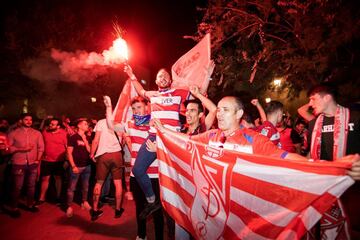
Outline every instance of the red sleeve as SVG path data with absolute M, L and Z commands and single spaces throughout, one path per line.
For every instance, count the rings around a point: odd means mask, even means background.
M 254 154 L 264 155 L 273 157 L 284 158 L 287 154 L 287 152 L 279 148 L 271 141 L 266 137 L 259 134 L 254 136 L 253 149 Z

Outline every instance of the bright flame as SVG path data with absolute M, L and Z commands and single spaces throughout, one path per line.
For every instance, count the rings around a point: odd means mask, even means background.
M 271 98 L 267 97 L 269 98 L 265 98 L 265 102 L 267 103 L 271 102 Z
M 128 60 L 128 51 L 127 44 L 125 40 L 121 38 L 117 38 L 113 43 L 113 45 L 115 52 L 116 53 L 121 57 L 127 60 Z
M 112 64 L 118 64 L 126 62 L 128 59 L 128 49 L 127 44 L 125 40 L 121 38 L 117 38 L 113 43 L 109 50 L 107 50 L 103 51 L 102 56 L 103 54 L 104 58 L 105 65 Z

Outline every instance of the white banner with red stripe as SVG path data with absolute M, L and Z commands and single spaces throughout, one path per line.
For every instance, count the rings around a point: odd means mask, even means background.
M 171 217 L 197 239 L 299 239 L 318 222 L 322 215 L 354 181 L 346 173 L 346 169 L 351 167 L 352 162 L 298 162 L 236 152 L 215 148 L 188 140 L 186 141 L 172 135 L 158 133 L 157 140 L 158 147 L 157 154 L 159 161 L 159 173 L 161 189 L 162 204 Z
M 171 70 L 173 82 L 172 83 L 172 88 L 183 88 L 187 89 L 191 86 L 195 85 L 199 87 L 202 93 L 206 93 L 209 83 L 209 77 L 207 71 L 207 69 L 210 63 L 211 51 L 210 34 L 206 34 L 204 38 L 195 46 L 185 54 L 176 61 L 173 65 Z
M 130 120 L 132 119 L 132 110 L 130 106 L 131 104 L 131 99 L 137 96 L 139 96 L 138 95 L 130 79 L 128 79 L 125 84 L 120 95 L 115 108 L 113 112 L 113 115 L 114 123 L 125 123 Z

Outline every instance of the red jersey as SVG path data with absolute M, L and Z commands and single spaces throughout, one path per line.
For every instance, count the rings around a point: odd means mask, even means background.
M 277 146 L 280 148 L 281 148 L 280 139 L 280 134 L 277 130 L 275 126 L 270 122 L 268 121 L 264 121 L 264 123 L 260 126 L 257 129 L 258 132 L 265 136 Z
M 192 140 L 201 142 L 210 146 L 218 147 L 222 147 L 229 150 L 246 153 L 264 155 L 268 156 L 284 158 L 287 154 L 287 152 L 276 147 L 269 139 L 254 131 L 250 129 L 243 128 L 237 130 L 225 138 L 222 131 L 219 129 L 213 129 L 201 134 L 192 136 L 190 137 Z
M 162 124 L 167 128 L 176 131 L 180 131 L 181 124 L 180 123 L 180 119 L 179 115 L 184 101 L 188 99 L 190 95 L 190 91 L 183 89 L 172 89 L 164 91 L 158 91 L 161 96 L 155 97 L 150 97 L 151 109 L 151 118 L 154 119 L 154 118 L 159 119 Z M 155 128 L 151 127 L 150 132 L 152 133 L 156 133 Z
M 280 139 L 281 149 L 282 149 L 288 152 L 295 153 L 296 153 L 296 150 L 293 142 L 291 138 L 291 133 L 292 129 L 290 128 L 285 128 L 279 132 L 280 134 Z
M 141 146 L 146 140 L 148 136 L 149 128 L 151 128 L 147 125 L 139 126 L 135 125 L 134 121 L 132 120 L 127 123 L 125 130 L 131 140 L 131 168 L 133 167 L 139 150 Z M 156 159 L 149 167 L 147 171 L 147 173 L 150 178 L 158 178 L 158 162 Z M 132 172 L 131 172 L 130 176 L 133 176 Z
M 44 142 L 45 148 L 43 158 L 46 161 L 50 162 L 65 161 L 65 155 L 67 144 L 67 134 L 65 130 L 61 129 L 58 130 L 54 132 L 43 131 L 42 135 L 43 135 Z

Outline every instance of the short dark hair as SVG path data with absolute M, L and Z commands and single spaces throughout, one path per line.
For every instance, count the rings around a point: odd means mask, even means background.
M 299 125 L 300 124 L 304 125 L 305 127 L 307 124 L 304 119 L 300 118 L 298 118 L 295 124 L 295 126 Z
M 59 126 L 63 125 L 62 124 L 61 120 L 58 118 L 50 118 L 49 121 L 50 124 L 52 120 L 53 121 L 57 121 Z
M 251 115 L 245 112 L 244 112 L 242 116 L 242 120 L 243 120 L 248 123 L 254 124 L 254 121 Z
M 84 121 L 88 122 L 88 119 L 86 118 L 79 118 L 75 120 L 75 127 L 78 127 L 79 124 Z
M 189 103 L 193 103 L 198 105 L 198 113 L 204 112 L 204 108 L 201 101 L 198 99 L 189 99 L 191 100 L 186 100 L 184 103 L 184 105 L 186 108 Z
M 336 87 L 333 83 L 325 82 L 327 83 L 322 83 L 317 85 L 313 87 L 308 91 L 308 95 L 309 97 L 315 95 L 315 94 L 319 94 L 319 95 L 323 96 L 327 94 L 328 94 L 332 96 L 334 100 L 336 100 L 338 96 L 338 92 Z
M 265 113 L 267 114 L 271 114 L 279 110 L 283 110 L 283 106 L 284 107 L 282 103 L 278 101 L 272 101 L 268 103 L 265 107 Z
M 132 105 L 136 103 L 141 102 L 145 104 L 146 105 L 147 104 L 147 100 L 145 98 L 138 96 L 131 99 L 131 105 Z
M 239 97 L 235 96 L 228 96 L 234 98 L 236 105 L 238 109 L 239 110 L 243 110 L 244 108 L 244 106 L 242 102 Z
M 30 116 L 32 119 L 33 117 L 31 113 L 22 113 L 20 116 L 20 118 L 21 120 L 25 118 L 26 117 Z

